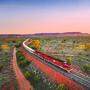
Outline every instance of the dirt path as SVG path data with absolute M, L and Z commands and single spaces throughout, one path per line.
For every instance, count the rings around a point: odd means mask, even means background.
M 16 48 L 14 48 L 13 57 L 13 61 L 12 59 L 13 64 L 13 68 L 16 75 L 16 78 L 18 82 L 19 88 L 19 90 L 33 90 L 31 85 L 30 84 L 28 80 L 26 80 L 26 79 L 20 70 L 17 64 L 16 57 Z

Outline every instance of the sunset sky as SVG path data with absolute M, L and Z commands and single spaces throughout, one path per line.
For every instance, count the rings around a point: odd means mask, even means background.
M 54 33 L 61 32 L 59 33 L 66 32 L 77 32 L 90 33 L 90 0 L 0 0 L 0 34 L 5 34 L 9 33 L 10 34 L 24 34 L 41 33 L 48 33 L 50 32 Z

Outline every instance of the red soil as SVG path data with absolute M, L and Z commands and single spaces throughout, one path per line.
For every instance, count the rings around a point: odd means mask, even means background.
M 19 88 L 19 90 L 32 90 L 32 86 L 30 84 L 28 80 L 26 80 L 26 79 L 20 70 L 17 64 L 16 57 L 16 49 L 14 47 L 13 57 L 13 61 L 12 59 L 13 65 L 13 69 L 16 75 L 16 78 L 18 82 Z
M 48 74 L 48 77 L 55 81 L 59 84 L 61 83 L 66 85 L 69 89 L 70 90 L 84 90 L 84 88 L 80 85 L 76 83 L 76 82 L 61 74 L 53 69 L 47 65 L 44 64 L 38 60 L 34 57 L 31 56 L 24 48 L 20 48 L 21 53 L 25 56 L 25 59 L 26 57 L 28 61 L 30 61 L 34 62 L 34 63 L 38 69 L 39 69 L 45 73 L 47 76 Z

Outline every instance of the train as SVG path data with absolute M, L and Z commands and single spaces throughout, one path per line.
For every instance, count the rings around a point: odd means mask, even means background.
M 48 55 L 40 51 L 36 50 L 33 49 L 29 47 L 25 44 L 28 40 L 28 39 L 23 42 L 23 47 L 30 53 L 31 53 L 45 61 L 52 64 L 57 67 L 62 69 L 67 72 L 70 72 L 72 69 L 71 65 L 64 61 L 59 61 Z

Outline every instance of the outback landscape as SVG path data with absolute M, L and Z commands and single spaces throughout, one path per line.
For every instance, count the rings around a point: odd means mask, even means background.
M 0 0 L 0 90 L 90 90 L 90 0 Z
M 1 35 L 0 38 L 0 89 L 3 90 L 11 89 L 12 90 L 21 90 L 24 86 L 25 90 L 30 90 L 28 89 L 35 90 L 73 90 L 71 89 L 78 90 L 89 90 L 90 78 L 90 36 L 89 34 L 77 33 L 69 33 L 69 31 L 67 35 L 66 33 L 64 34 L 60 35 L 49 33 L 50 34 L 45 33 L 43 34 L 25 35 Z M 19 81 L 22 80 L 22 83 Z M 28 83 L 27 85 L 24 83 Z M 22 85 L 25 84 L 26 86 Z

